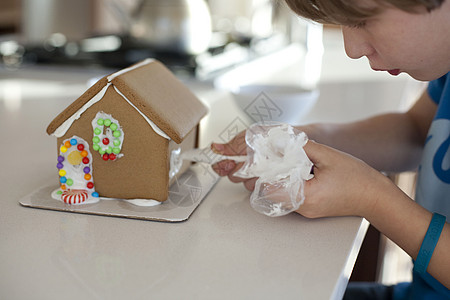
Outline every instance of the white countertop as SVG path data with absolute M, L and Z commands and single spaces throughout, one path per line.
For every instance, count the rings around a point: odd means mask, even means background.
M 75 72 L 60 74 L 53 72 L 14 72 L 2 70 L 0 74 L 0 185 L 0 299 L 264 299 L 341 299 L 368 225 L 365 220 L 355 217 L 328 218 L 311 220 L 295 214 L 277 218 L 266 217 L 252 210 L 248 201 L 249 191 L 222 178 L 188 220 L 181 223 L 167 223 L 67 213 L 27 208 L 18 205 L 19 199 L 40 187 L 56 181 L 55 160 L 55 140 L 45 134 L 46 125 L 64 108 L 84 91 L 88 79 L 101 73 Z M 340 122 L 380 112 L 398 109 L 400 100 L 387 100 L 367 105 L 358 104 L 362 95 L 373 97 L 373 91 L 381 89 L 375 82 L 362 84 L 367 89 L 361 89 L 353 82 L 329 82 L 323 82 L 320 99 L 303 121 L 327 120 Z M 224 130 L 242 113 L 227 93 L 214 90 L 207 86 L 192 84 L 193 91 L 210 106 L 211 115 L 202 123 L 202 143 L 223 138 Z M 403 85 L 387 86 L 402 95 Z

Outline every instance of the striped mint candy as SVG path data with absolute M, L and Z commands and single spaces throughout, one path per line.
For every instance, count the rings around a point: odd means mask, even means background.
M 83 190 L 71 189 L 72 190 L 67 190 L 62 193 L 61 197 L 64 202 L 68 204 L 79 204 L 85 202 L 88 197 L 88 195 L 87 191 Z

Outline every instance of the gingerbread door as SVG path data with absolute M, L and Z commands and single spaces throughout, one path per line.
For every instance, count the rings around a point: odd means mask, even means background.
M 64 140 L 62 145 L 60 147 L 59 155 L 57 159 L 57 167 L 59 175 L 60 187 L 56 192 L 56 196 L 59 197 L 64 202 L 68 204 L 80 204 L 88 202 L 97 202 L 99 197 L 98 193 L 95 192 L 93 176 L 92 175 L 92 155 L 89 148 L 89 144 L 83 139 L 77 136 L 72 136 L 71 138 Z

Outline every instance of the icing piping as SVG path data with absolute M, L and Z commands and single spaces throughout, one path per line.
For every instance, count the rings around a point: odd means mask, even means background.
M 90 107 L 94 104 L 101 100 L 106 92 L 107 88 L 109 87 L 110 83 L 109 83 L 104 87 L 93 97 L 76 112 L 64 121 L 52 134 L 54 136 L 58 138 L 63 136 L 71 126 L 75 120 L 79 119 L 82 114 Z
M 109 82 L 110 82 L 115 78 L 127 72 L 131 71 L 140 67 L 148 64 L 154 61 L 154 59 L 150 58 L 144 60 L 143 61 L 136 64 L 127 68 L 121 70 L 112 74 L 107 77 L 108 81 Z
M 169 140 L 170 140 L 170 137 L 153 122 L 136 107 L 123 93 L 121 93 L 119 89 L 113 85 L 113 86 L 117 93 L 123 97 L 130 105 L 131 106 L 142 116 L 157 134 Z
M 93 142 L 93 150 L 98 152 L 102 157 L 106 161 L 111 160 L 113 161 L 123 156 L 123 153 L 120 154 L 124 140 L 124 133 L 119 121 L 112 117 L 112 115 L 104 113 L 105 112 L 101 111 L 96 114 L 95 118 L 91 122 L 93 130 L 94 136 L 92 140 Z

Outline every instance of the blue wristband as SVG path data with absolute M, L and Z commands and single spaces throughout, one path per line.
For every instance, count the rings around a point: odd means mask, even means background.
M 421 246 L 416 260 L 414 266 L 414 271 L 415 271 L 421 274 L 425 273 L 427 268 L 444 226 L 446 221 L 446 217 L 440 214 L 434 213 L 424 239 Z

